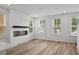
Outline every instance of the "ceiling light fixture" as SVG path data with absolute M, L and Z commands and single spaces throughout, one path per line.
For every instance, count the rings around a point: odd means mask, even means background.
M 64 13 L 67 13 L 67 11 L 64 11 Z

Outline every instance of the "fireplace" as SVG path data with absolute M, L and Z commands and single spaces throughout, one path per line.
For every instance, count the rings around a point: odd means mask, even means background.
M 21 26 L 15 25 L 11 27 L 14 29 L 13 34 L 14 37 L 27 35 L 28 34 L 28 30 L 25 30 L 30 28 L 27 26 Z M 18 31 L 18 29 L 19 29 L 19 30 Z
M 13 35 L 14 37 L 19 36 L 23 36 L 28 34 L 28 33 L 27 29 L 26 31 L 13 31 Z

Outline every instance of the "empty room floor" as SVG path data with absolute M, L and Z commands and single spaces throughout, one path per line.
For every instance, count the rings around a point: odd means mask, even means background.
M 77 51 L 78 53 L 77 49 L 76 44 L 72 43 L 61 42 L 55 41 L 45 40 L 41 40 L 37 39 L 39 40 L 33 39 L 35 40 L 32 40 L 26 43 L 24 43 L 13 48 L 6 50 L 6 54 L 9 55 L 77 55 Z

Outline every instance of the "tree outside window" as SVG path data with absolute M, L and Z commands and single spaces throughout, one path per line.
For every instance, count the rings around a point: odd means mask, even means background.
M 29 22 L 29 32 L 32 33 L 33 31 L 33 21 L 31 19 Z
M 45 20 L 41 20 L 40 23 L 41 30 L 42 29 L 46 28 L 45 27 Z
M 45 25 L 46 25 L 45 20 L 41 20 L 40 23 L 40 29 L 41 33 L 43 33 L 44 35 Z
M 78 22 L 78 18 L 76 17 L 72 17 L 72 32 L 75 32 L 77 30 Z
M 54 21 L 54 31 L 57 35 L 61 33 L 61 26 L 60 28 L 61 23 L 61 19 L 59 18 L 55 18 Z

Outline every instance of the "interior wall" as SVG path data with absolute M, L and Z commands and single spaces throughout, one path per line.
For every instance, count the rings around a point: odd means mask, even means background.
M 35 28 L 36 26 L 35 31 L 35 38 L 38 39 L 43 39 L 48 40 L 59 41 L 70 42 L 77 43 L 77 37 L 76 36 L 72 36 L 71 34 L 72 32 L 71 31 L 72 29 L 71 24 L 71 20 L 72 16 L 78 16 L 79 14 L 79 13 L 66 13 L 57 15 L 48 16 L 44 17 L 46 22 L 46 28 L 44 32 L 44 34 L 40 33 L 39 34 L 40 30 L 39 23 L 42 17 L 37 18 L 35 22 Z M 54 18 L 60 18 L 61 20 L 61 34 L 59 35 L 55 35 L 53 31 L 54 30 L 52 26 L 52 20 L 54 20 Z
M 79 48 L 79 25 L 78 23 L 78 27 L 77 36 L 77 48 Z
M 14 46 L 19 45 L 17 44 L 21 44 L 30 40 L 33 38 L 33 33 L 29 34 L 29 28 L 12 28 L 12 26 L 27 26 L 27 21 L 32 17 L 28 16 L 28 15 L 16 10 L 10 10 L 10 26 L 11 34 L 11 38 L 10 42 L 11 40 L 11 45 Z M 13 35 L 13 31 L 17 31 L 18 30 L 23 31 L 24 30 L 28 30 L 28 35 L 20 36 L 14 37 Z
M 1 31 L 0 32 L 1 35 L 0 35 L 0 54 L 6 54 L 6 51 L 1 51 L 4 50 L 6 48 L 6 46 L 8 47 L 8 45 L 5 44 L 5 43 L 8 43 L 10 39 L 10 32 L 9 32 L 9 26 L 8 25 L 9 24 L 9 9 L 3 7 L 0 5 L 0 16 L 2 16 L 0 17 L 0 29 Z M 8 22 L 7 21 L 8 21 Z M 2 32 L 2 33 L 1 33 Z M 2 36 L 1 36 L 2 35 Z
M 0 13 L 1 17 L 0 17 L 1 19 L 2 17 L 2 21 L 0 18 L 0 24 L 1 28 L 0 27 L 1 31 L 4 31 L 3 36 L 1 39 L 0 37 L 1 41 L 5 41 L 8 42 L 10 38 L 8 37 L 10 37 L 9 33 L 10 35 L 9 29 L 8 31 L 9 25 L 8 27 L 9 21 L 8 17 L 9 19 L 9 9 L 5 8 L 1 6 L 0 7 L 0 11 L 1 15 Z M 8 23 L 7 21 L 8 20 Z

